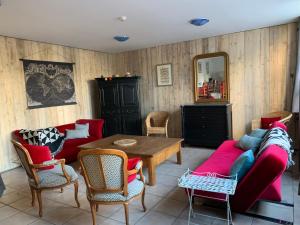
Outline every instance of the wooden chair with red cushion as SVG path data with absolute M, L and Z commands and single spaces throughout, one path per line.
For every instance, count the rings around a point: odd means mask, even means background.
M 257 128 L 269 129 L 273 122 L 278 121 L 284 124 L 286 124 L 290 121 L 292 117 L 292 113 L 287 111 L 277 111 L 279 112 L 274 112 L 268 113 L 262 116 L 261 118 L 253 119 L 251 125 L 252 130 L 259 129 Z
M 64 187 L 73 183 L 75 191 L 75 200 L 77 204 L 77 207 L 81 207 L 78 200 L 78 176 L 74 170 L 71 166 L 65 165 L 65 159 L 53 160 L 52 159 L 49 148 L 47 146 L 23 145 L 16 141 L 12 140 L 14 146 L 21 163 L 27 174 L 32 196 L 32 206 L 34 206 L 35 200 L 35 195 L 37 195 L 39 206 L 39 216 L 42 217 L 42 202 L 41 191 L 48 189 L 61 189 Z

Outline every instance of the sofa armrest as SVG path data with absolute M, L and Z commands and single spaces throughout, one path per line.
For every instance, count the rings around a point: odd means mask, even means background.
M 260 197 L 269 186 L 278 178 L 282 175 L 286 168 L 288 156 L 286 151 L 275 145 L 271 145 L 257 158 L 254 165 L 247 174 L 241 181 L 238 185 L 236 192 L 232 200 L 232 206 L 235 211 L 240 212 L 244 212 L 250 208 Z
M 97 137 L 95 138 L 101 139 L 103 137 L 102 134 L 103 129 L 104 121 L 103 119 L 80 119 L 75 122 L 79 124 L 84 124 L 89 123 L 89 132 L 90 136 Z

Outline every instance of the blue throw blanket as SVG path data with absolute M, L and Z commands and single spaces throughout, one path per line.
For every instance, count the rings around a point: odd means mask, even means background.
M 285 150 L 288 154 L 288 158 L 287 167 L 288 168 L 291 166 L 295 165 L 295 163 L 292 158 L 292 153 L 293 155 L 294 150 L 292 146 L 292 140 L 289 136 L 287 132 L 284 129 L 277 127 L 269 130 L 264 137 L 262 142 L 260 146 L 259 152 L 257 153 L 257 157 L 263 153 L 265 149 L 266 149 L 271 145 L 276 145 L 280 147 Z

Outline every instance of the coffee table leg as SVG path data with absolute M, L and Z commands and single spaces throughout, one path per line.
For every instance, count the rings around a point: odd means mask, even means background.
M 177 164 L 182 164 L 182 158 L 181 149 L 179 149 L 179 151 L 177 153 Z
M 148 159 L 148 183 L 151 187 L 152 186 L 156 184 L 156 168 L 153 158 L 149 158 L 151 159 Z

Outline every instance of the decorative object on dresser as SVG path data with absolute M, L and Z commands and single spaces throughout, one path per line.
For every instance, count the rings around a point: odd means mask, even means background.
M 96 78 L 99 90 L 100 100 L 100 113 L 99 117 L 103 118 L 105 120 L 104 127 L 104 136 L 110 136 L 116 134 L 120 134 L 141 135 L 142 131 L 142 127 L 140 111 L 139 98 L 139 86 L 138 81 L 140 77 L 136 76 L 131 77 L 115 77 L 108 80 L 104 78 Z
M 195 88 L 194 86 L 195 94 L 195 102 L 229 102 L 229 89 L 228 66 L 229 58 L 227 53 L 223 52 L 218 52 L 216 53 L 211 53 L 199 55 L 195 56 L 193 62 L 194 70 Z
M 76 104 L 75 87 L 74 80 L 73 67 L 73 63 L 56 62 L 42 61 L 28 60 L 22 59 L 23 63 L 25 78 L 26 85 L 27 103 L 29 109 L 65 105 Z
M 182 122 L 182 136 L 184 139 L 184 144 L 198 145 L 205 147 L 216 147 L 220 145 L 224 140 L 232 139 L 232 104 L 198 104 L 196 105 L 185 105 L 181 106 Z

